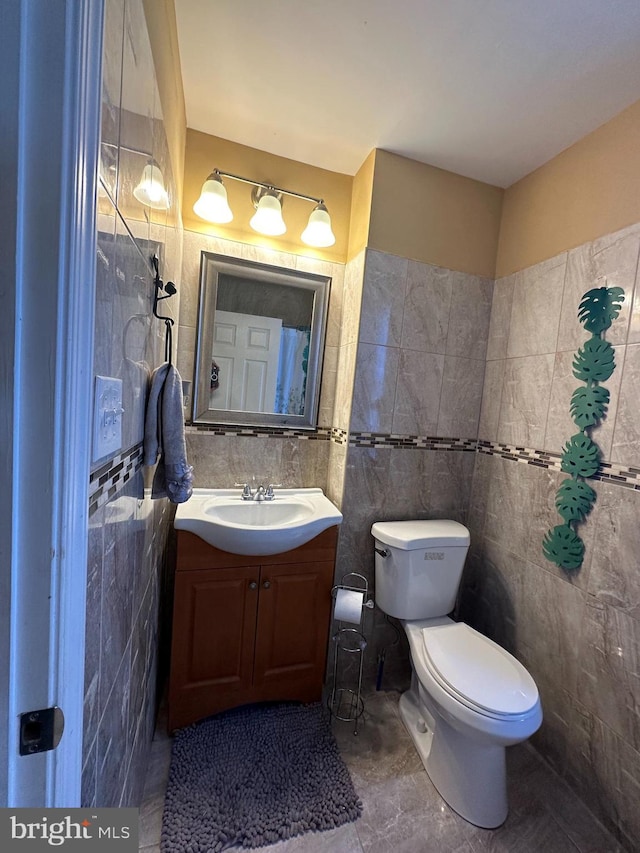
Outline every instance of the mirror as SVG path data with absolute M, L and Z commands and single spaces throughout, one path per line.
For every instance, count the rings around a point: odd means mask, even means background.
M 317 425 L 321 370 L 331 278 L 203 252 L 201 256 L 199 308 L 192 422 L 315 429 Z

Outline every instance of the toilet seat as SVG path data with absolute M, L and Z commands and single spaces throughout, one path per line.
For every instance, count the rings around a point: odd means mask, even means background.
M 526 716 L 538 704 L 538 692 L 534 681 L 525 668 L 509 653 L 491 640 L 464 623 L 448 623 L 421 628 L 423 661 L 432 676 L 447 693 L 470 709 L 483 715 L 506 720 Z

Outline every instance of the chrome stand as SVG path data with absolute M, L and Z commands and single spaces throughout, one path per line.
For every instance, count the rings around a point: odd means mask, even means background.
M 358 735 L 358 722 L 364 711 L 364 701 L 361 694 L 364 653 L 367 646 L 366 635 L 357 627 L 345 627 L 345 622 L 337 621 L 338 628 L 331 639 L 334 645 L 332 681 L 332 689 L 327 705 L 332 716 L 341 721 L 354 723 L 354 735 Z M 369 596 L 368 580 L 362 575 L 357 573 L 346 573 L 342 579 L 342 583 L 333 587 L 331 593 L 335 599 L 339 590 L 350 590 L 363 594 L 363 614 L 360 621 L 362 627 L 364 608 L 373 609 L 374 602 Z M 338 676 L 339 662 L 343 661 L 347 666 L 353 655 L 357 656 L 357 682 L 349 687 L 339 683 Z

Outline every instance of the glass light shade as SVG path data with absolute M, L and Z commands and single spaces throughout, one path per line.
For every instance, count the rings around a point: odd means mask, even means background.
M 278 236 L 286 232 L 286 226 L 282 216 L 281 204 L 278 198 L 270 192 L 267 192 L 260 197 L 256 211 L 250 221 L 251 227 L 259 233 L 269 236 Z
M 134 197 L 142 204 L 158 210 L 166 210 L 170 207 L 169 197 L 164 185 L 164 181 L 162 173 L 158 165 L 154 162 L 149 162 L 144 168 L 141 179 L 133 191 Z
M 336 240 L 331 228 L 331 221 L 327 210 L 324 204 L 320 203 L 314 209 L 310 215 L 307 226 L 301 236 L 301 240 L 307 245 L 320 248 L 332 246 Z
M 211 174 L 207 179 L 203 185 L 200 196 L 193 206 L 193 210 L 200 218 L 213 223 L 223 224 L 232 221 L 233 215 L 228 203 L 226 189 L 223 184 L 221 178 L 217 175 Z

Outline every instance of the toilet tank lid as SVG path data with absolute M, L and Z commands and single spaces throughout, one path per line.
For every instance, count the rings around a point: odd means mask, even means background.
M 377 522 L 372 525 L 371 532 L 375 539 L 385 544 L 405 550 L 411 550 L 429 547 L 468 547 L 470 540 L 469 530 L 460 523 L 452 520 L 434 519 L 428 520 L 417 520 Z

